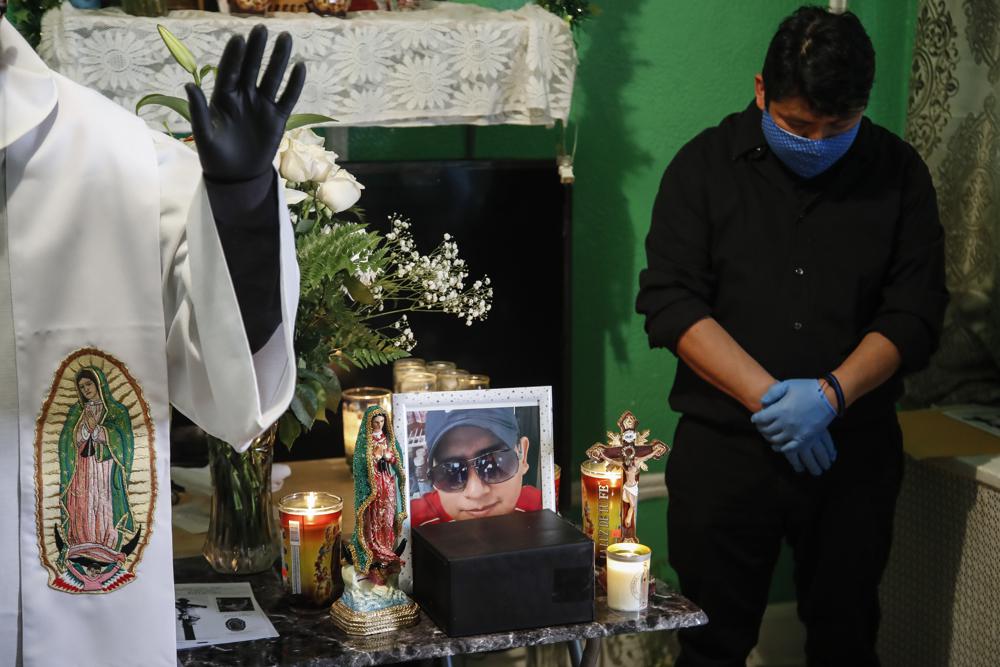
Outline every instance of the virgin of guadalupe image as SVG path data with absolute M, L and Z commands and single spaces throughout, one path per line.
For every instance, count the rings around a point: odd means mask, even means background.
M 396 585 L 402 564 L 399 555 L 403 546 L 396 547 L 406 515 L 404 500 L 406 480 L 402 454 L 386 410 L 378 406 L 371 406 L 365 413 L 357 440 L 353 460 L 353 473 L 355 489 L 355 522 L 353 534 L 348 546 L 352 563 L 343 567 L 344 593 L 333 605 L 330 613 L 335 624 L 347 634 L 360 636 L 386 632 L 416 624 L 419 620 L 419 608 Z
M 357 574 L 379 584 L 385 583 L 389 576 L 399 571 L 400 561 L 395 548 L 406 514 L 403 494 L 405 479 L 401 453 L 385 410 L 376 406 L 368 410 L 359 433 L 354 456 L 356 519 L 355 529 L 349 546 Z
M 124 583 L 124 579 L 134 576 L 121 567 L 139 540 L 141 529 L 134 519 L 128 496 L 128 484 L 132 469 L 134 446 L 132 424 L 127 408 L 113 398 L 105 373 L 92 365 L 81 370 L 74 376 L 78 401 L 70 406 L 59 437 L 60 497 L 60 521 L 54 528 L 60 568 L 65 568 L 60 583 L 89 592 L 105 591 Z

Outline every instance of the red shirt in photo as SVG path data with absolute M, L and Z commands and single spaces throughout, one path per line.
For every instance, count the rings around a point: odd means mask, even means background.
M 437 522 L 450 522 L 455 520 L 444 510 L 440 502 L 438 490 L 434 490 L 425 494 L 419 498 L 412 501 L 410 506 L 411 518 L 411 525 L 415 527 Z M 524 485 L 521 491 L 514 511 L 538 511 L 542 509 L 542 499 L 540 490 L 530 485 Z

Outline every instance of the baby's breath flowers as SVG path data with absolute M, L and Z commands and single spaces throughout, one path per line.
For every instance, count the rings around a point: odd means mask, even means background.
M 394 280 L 397 300 L 411 301 L 415 310 L 439 311 L 456 315 L 470 327 L 474 321 L 485 320 L 492 306 L 493 291 L 488 276 L 476 281 L 469 287 L 465 286 L 469 275 L 466 262 L 458 256 L 458 246 L 449 234 L 445 234 L 442 243 L 428 255 L 422 255 L 416 250 L 408 220 L 394 213 L 389 219 L 392 229 L 386 236 L 390 261 L 395 264 Z

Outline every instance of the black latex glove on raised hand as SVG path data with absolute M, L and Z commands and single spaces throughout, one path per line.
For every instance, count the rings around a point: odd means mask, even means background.
M 186 90 L 189 101 L 193 133 L 204 173 L 207 178 L 222 182 L 236 182 L 250 180 L 273 168 L 272 163 L 283 135 L 286 122 L 300 95 L 305 79 L 305 65 L 298 62 L 293 68 L 283 94 L 278 99 L 277 94 L 290 57 L 292 41 L 290 35 L 282 33 L 278 36 L 270 61 L 259 85 L 257 80 L 267 39 L 267 29 L 261 24 L 252 29 L 246 44 L 240 35 L 232 37 L 227 44 L 220 61 L 211 105 L 207 104 L 203 93 L 197 85 L 187 84 Z

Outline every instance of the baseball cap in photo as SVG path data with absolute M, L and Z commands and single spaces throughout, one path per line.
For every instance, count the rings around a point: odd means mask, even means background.
M 488 431 L 497 437 L 502 442 L 513 448 L 518 439 L 519 430 L 514 408 L 483 408 L 479 409 L 437 410 L 427 412 L 425 430 L 429 460 L 433 462 L 435 448 L 445 434 L 456 427 L 465 426 L 475 426 Z

